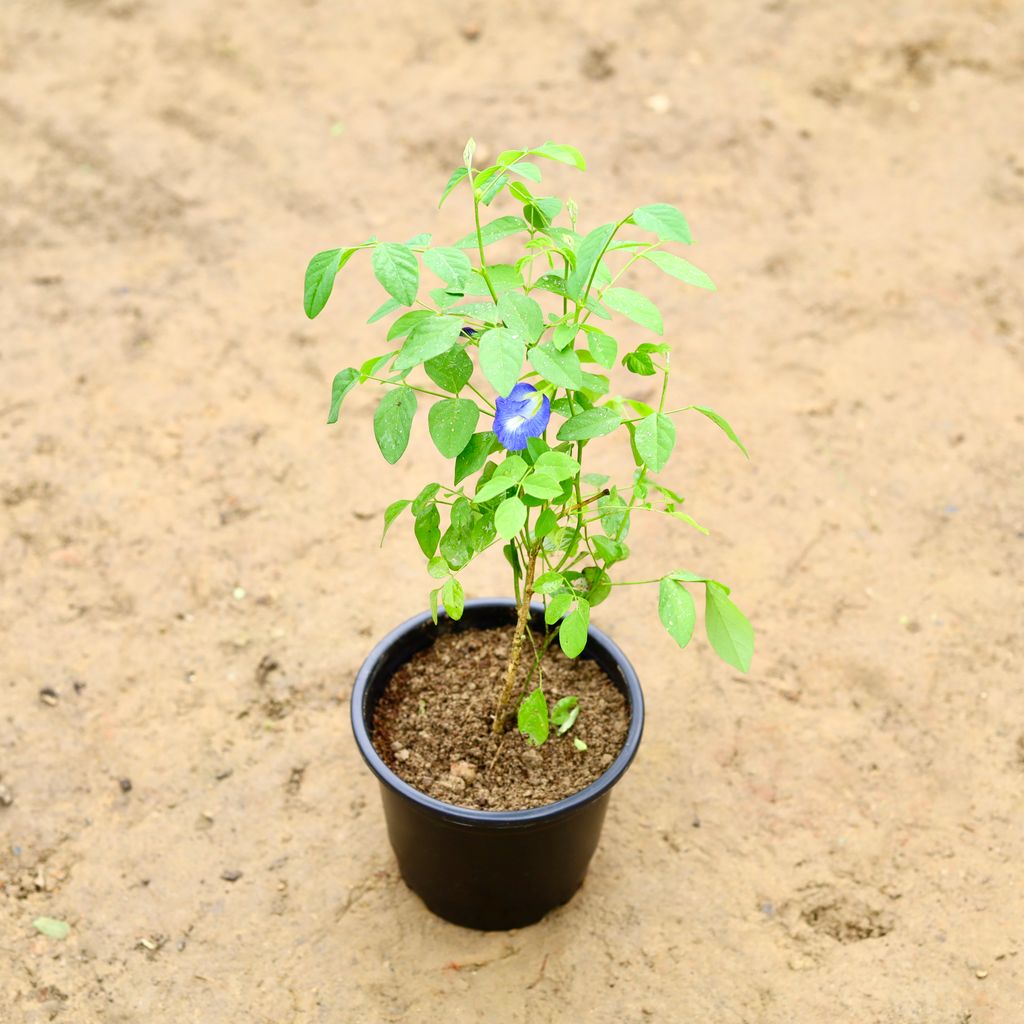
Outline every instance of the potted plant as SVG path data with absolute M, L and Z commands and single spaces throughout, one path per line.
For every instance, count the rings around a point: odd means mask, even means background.
M 474 228 L 452 245 L 435 245 L 427 233 L 403 243 L 369 241 L 319 253 L 310 260 L 305 280 L 305 312 L 312 319 L 325 307 L 338 271 L 356 254 L 366 252 L 387 297 L 368 322 L 391 316 L 384 351 L 334 377 L 328 422 L 335 423 L 348 392 L 368 382 L 383 389 L 372 426 L 381 455 L 392 465 L 403 456 L 421 404 L 436 450 L 454 463 L 451 481 L 426 482 L 417 495 L 392 502 L 384 512 L 384 533 L 402 516 L 410 519 L 430 577 L 429 610 L 395 629 L 374 648 L 358 673 L 351 701 L 354 732 L 362 755 L 380 783 L 388 831 L 403 877 L 433 911 L 454 922 L 478 928 L 509 928 L 529 923 L 570 898 L 582 880 L 597 843 L 609 794 L 636 753 L 643 725 L 643 698 L 635 672 L 616 644 L 590 624 L 590 611 L 621 585 L 657 585 L 659 619 L 681 648 L 690 641 L 696 618 L 691 588 L 704 588 L 707 639 L 722 658 L 744 672 L 753 654 L 753 631 L 722 583 L 704 574 L 674 569 L 650 580 L 621 579 L 631 519 L 638 511 L 664 515 L 706 532 L 683 509 L 684 498 L 660 479 L 676 444 L 675 415 L 694 411 L 712 421 L 746 454 L 729 423 L 707 406 L 668 407 L 671 348 L 662 340 L 645 340 L 623 351 L 611 328 L 619 315 L 655 337 L 663 333 L 662 316 L 650 300 L 619 282 L 641 259 L 689 285 L 713 290 L 709 277 L 669 248 L 693 242 L 681 212 L 664 203 L 639 206 L 613 223 L 578 231 L 576 205 L 539 192 L 542 160 L 586 168 L 578 149 L 554 143 L 502 153 L 491 166 L 476 168 L 472 139 L 440 196 L 469 192 Z M 512 571 L 511 597 L 466 602 L 459 575 L 473 559 L 493 548 L 501 549 Z M 629 481 L 617 483 L 583 469 L 593 441 L 615 434 L 628 443 L 635 468 Z M 657 407 L 612 393 L 609 372 L 621 365 L 628 374 L 661 378 Z M 521 242 L 515 259 L 488 256 L 506 239 Z M 516 214 L 484 216 L 499 197 L 516 203 Z M 438 279 L 421 298 L 421 265 Z

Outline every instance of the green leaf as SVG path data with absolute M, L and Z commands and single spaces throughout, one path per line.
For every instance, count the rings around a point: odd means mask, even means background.
M 429 558 L 433 556 L 437 549 L 441 537 L 440 526 L 440 515 L 436 505 L 431 504 L 427 511 L 415 519 L 414 526 L 414 534 L 424 555 Z
M 618 347 L 618 343 L 615 338 L 596 328 L 586 326 L 588 350 L 598 363 L 608 369 L 614 368 Z
M 597 265 L 616 229 L 616 224 L 610 223 L 599 226 L 587 234 L 580 243 L 576 251 L 576 265 L 568 277 L 566 290 L 570 298 L 582 300 Z
M 411 509 L 412 514 L 416 517 L 423 515 L 434 502 L 435 497 L 440 489 L 440 484 L 435 482 L 427 484 L 423 487 L 417 496 L 412 502 Z
M 630 514 L 626 508 L 622 497 L 615 486 L 610 488 L 609 493 L 598 500 L 598 509 L 603 530 L 607 536 L 621 541 L 628 535 Z
M 568 419 L 558 430 L 557 439 L 561 441 L 574 441 L 587 440 L 609 434 L 621 425 L 621 417 L 610 408 L 603 406 L 583 411 Z
M 494 541 L 497 535 L 492 514 L 480 514 L 474 520 L 471 530 L 470 542 L 474 552 L 479 553 L 488 548 Z
M 600 298 L 609 308 L 621 313 L 638 324 L 660 335 L 663 331 L 663 323 L 661 315 L 654 303 L 640 293 L 628 288 L 615 287 L 605 289 Z
M 372 265 L 375 276 L 382 286 L 396 301 L 406 306 L 412 305 L 416 298 L 419 281 L 419 269 L 416 255 L 408 246 L 397 243 L 382 243 L 373 248 Z
M 491 430 L 475 433 L 461 453 L 456 457 L 455 464 L 454 483 L 456 487 L 461 481 L 479 471 L 485 463 L 489 455 L 498 444 L 496 437 Z
M 489 206 L 505 186 L 509 183 L 509 179 L 508 175 L 495 169 L 495 174 L 486 184 L 481 193 L 480 202 Z
M 385 316 L 401 308 L 401 304 L 391 298 L 389 298 L 377 308 L 366 323 L 371 324 L 376 322 Z
M 627 546 L 609 537 L 595 534 L 591 538 L 591 543 L 598 558 L 609 566 L 628 557 L 629 551 Z
M 648 353 L 635 351 L 626 354 L 622 360 L 622 365 L 629 371 L 637 375 L 648 376 L 654 375 L 657 371 L 652 359 Z
M 661 622 L 680 648 L 685 648 L 691 639 L 695 624 L 696 614 L 693 598 L 683 584 L 669 575 L 660 580 L 658 612 Z
M 536 183 L 540 182 L 542 177 L 540 169 L 534 164 L 527 161 L 519 161 L 508 166 L 507 170 L 511 173 L 519 174 L 523 177 Z M 503 162 L 499 158 L 499 163 Z
M 552 570 L 544 573 L 534 581 L 534 589 L 535 593 L 545 595 L 554 594 L 566 588 L 567 584 L 565 579 L 561 573 Z
M 443 586 L 441 596 L 445 610 L 450 618 L 456 621 L 462 618 L 464 607 L 464 589 L 458 580 L 450 577 Z
M 471 166 L 473 157 L 476 149 L 476 144 L 475 139 L 471 137 L 467 141 L 464 148 L 463 155 L 463 161 L 467 168 Z
M 570 658 L 576 658 L 584 649 L 588 640 L 589 617 L 590 607 L 587 601 L 582 598 L 577 598 L 576 607 L 563 619 L 559 629 L 559 643 L 566 656 Z
M 376 411 L 374 418 L 374 434 L 380 450 L 388 464 L 395 464 L 404 453 L 408 445 L 411 428 L 417 407 L 416 394 L 408 386 L 400 386 L 384 395 Z
M 358 384 L 360 377 L 359 371 L 353 368 L 348 368 L 339 372 L 333 379 L 331 402 L 327 423 L 332 424 L 337 421 L 342 403 L 347 394 Z
M 435 556 L 429 559 L 427 566 L 428 573 L 432 578 L 439 579 L 443 579 L 449 575 L 450 571 L 449 567 L 445 559 L 441 556 Z
M 434 625 L 438 625 L 438 599 L 441 589 L 440 587 L 435 589 L 431 590 L 429 597 L 431 614 Z
M 708 290 L 716 290 L 716 286 L 707 274 L 688 261 L 679 257 L 674 254 L 660 250 L 653 250 L 643 254 L 645 258 L 671 276 L 686 283 Z
M 392 323 L 387 333 L 386 340 L 390 341 L 404 337 L 421 321 L 437 315 L 430 310 L 419 309 L 406 312 Z
M 551 723 L 558 728 L 558 735 L 562 735 L 570 729 L 577 719 L 580 710 L 578 696 L 572 695 L 561 698 L 551 710 Z
M 644 462 L 653 472 L 658 473 L 663 469 L 672 453 L 676 438 L 676 428 L 671 419 L 662 413 L 654 413 L 641 420 L 635 427 L 635 443 L 637 451 Z
M 534 527 L 534 536 L 539 539 L 544 538 L 557 528 L 557 519 L 553 511 L 549 508 L 543 509 L 538 517 Z
M 532 474 L 523 481 L 523 491 L 531 497 L 545 501 L 557 498 L 562 492 L 563 486 L 550 476 L 542 474 Z
M 691 406 L 689 408 L 699 412 L 720 427 L 727 436 L 742 452 L 749 460 L 749 455 L 745 447 L 738 437 L 733 429 L 724 417 L 707 407 Z
M 500 297 L 509 291 L 522 288 L 524 283 L 521 273 L 514 265 L 506 264 L 493 264 L 488 266 L 487 273 L 496 294 Z M 467 296 L 480 296 L 489 295 L 490 291 L 479 269 L 475 269 L 464 287 Z
M 505 499 L 495 511 L 494 519 L 495 527 L 499 536 L 506 540 L 510 540 L 521 531 L 526 521 L 527 509 L 523 502 L 516 495 Z
M 428 377 L 444 390 L 457 395 L 467 383 L 473 374 L 473 365 L 472 361 L 461 345 L 453 345 L 449 350 L 424 362 L 424 369 Z
M 545 621 L 548 626 L 553 625 L 560 620 L 573 603 L 576 597 L 570 592 L 564 591 L 554 595 L 549 602 L 545 610 Z
M 542 145 L 530 150 L 529 153 L 573 166 L 582 171 L 586 170 L 586 163 L 580 151 L 573 146 L 547 142 Z
M 481 369 L 488 381 L 499 395 L 506 397 L 518 381 L 522 369 L 525 352 L 525 345 L 520 337 L 507 328 L 494 328 L 487 331 L 480 337 L 479 348 L 479 359 Z
M 526 345 L 532 344 L 540 338 L 544 328 L 543 312 L 540 305 L 533 299 L 516 291 L 509 291 L 500 296 L 497 307 L 498 314 L 508 328 Z
M 353 248 L 343 249 L 338 248 L 321 252 L 312 257 L 306 270 L 304 286 L 304 310 L 309 319 L 315 318 L 325 305 L 331 294 L 336 275 L 339 271 L 357 250 Z
M 383 546 L 384 540 L 391 525 L 401 512 L 412 503 L 406 499 L 401 499 L 391 503 L 385 510 L 384 515 L 384 526 L 381 541 L 381 546 Z
M 636 208 L 633 212 L 632 219 L 637 226 L 655 233 L 661 240 L 682 242 L 688 244 L 692 243 L 693 239 L 684 216 L 677 208 L 668 204 L 651 204 Z
M 578 737 L 573 737 L 573 744 L 575 749 L 581 752 L 586 751 L 588 748 L 587 744 L 581 739 Z
M 551 340 L 552 344 L 557 350 L 561 351 L 569 347 L 574 341 L 579 329 L 577 324 L 569 322 L 557 325 L 554 329 Z
M 587 585 L 586 596 L 591 607 L 595 607 L 607 599 L 611 592 L 611 580 L 606 572 L 596 566 L 589 566 L 583 570 L 582 575 Z
M 70 933 L 70 926 L 63 920 L 42 916 L 34 919 L 32 923 L 36 930 L 45 936 L 52 939 L 59 940 L 63 940 L 67 938 Z
M 447 458 L 454 458 L 464 450 L 474 432 L 479 416 L 479 410 L 473 400 L 453 398 L 436 401 L 431 407 L 428 414 L 428 424 L 431 437 L 440 453 Z
M 440 552 L 455 571 L 460 569 L 472 558 L 472 516 L 471 503 L 468 498 L 459 497 L 451 508 L 449 527 L 442 536 L 440 542 Z
M 451 175 L 447 183 L 438 203 L 439 209 L 453 190 L 461 181 L 467 177 L 468 173 L 468 168 L 464 166 L 456 169 Z
M 522 479 L 529 467 L 524 459 L 520 456 L 514 453 L 508 453 L 503 461 L 497 468 L 495 475 L 509 478 L 516 482 Z
M 540 746 L 547 740 L 549 733 L 548 708 L 542 691 L 538 686 L 520 704 L 517 717 L 517 726 L 520 732 L 526 736 L 533 745 Z
M 544 473 L 559 482 L 575 476 L 580 470 L 580 463 L 565 452 L 551 450 L 541 454 L 534 463 L 535 471 Z
M 483 226 L 481 230 L 482 243 L 486 246 L 517 233 L 529 230 L 529 226 L 526 221 L 519 217 L 513 216 L 504 216 L 496 219 Z M 478 247 L 478 241 L 476 232 L 472 232 L 455 243 L 455 247 L 461 249 L 474 249 Z
M 474 501 L 478 504 L 483 504 L 498 496 L 504 494 L 510 489 L 516 486 L 516 482 L 508 477 L 496 473 L 478 488 L 474 496 Z
M 734 603 L 730 600 L 724 587 L 709 580 L 706 584 L 705 625 L 707 636 L 713 648 L 724 661 L 743 672 L 749 671 L 754 649 L 754 634 L 750 623 Z
M 433 316 L 416 324 L 399 352 L 394 365 L 395 370 L 408 370 L 427 360 L 443 354 L 452 348 L 458 341 L 463 326 L 460 318 L 448 316 Z
M 677 519 L 686 523 L 705 535 L 709 535 L 710 531 L 698 522 L 692 517 L 686 513 L 678 509 L 667 509 L 668 514 Z
M 557 217 L 562 207 L 562 201 L 554 197 L 537 197 L 523 205 L 523 216 L 531 226 L 538 230 L 542 230 L 548 228 L 553 220 Z
M 468 257 L 460 249 L 452 247 L 440 247 L 426 250 L 423 254 L 424 264 L 441 279 L 451 286 L 460 287 L 472 271 L 472 266 Z
M 556 386 L 574 390 L 580 389 L 583 383 L 582 372 L 578 356 L 574 350 L 570 349 L 560 352 L 549 342 L 530 348 L 528 357 L 531 365 L 543 378 Z

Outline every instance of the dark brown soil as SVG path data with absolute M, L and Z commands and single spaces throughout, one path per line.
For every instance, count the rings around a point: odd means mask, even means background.
M 373 742 L 379 754 L 396 774 L 426 794 L 459 806 L 490 810 L 518 810 L 542 806 L 573 794 L 598 778 L 621 750 L 630 720 L 625 698 L 596 663 L 586 659 L 569 660 L 553 645 L 542 662 L 542 685 L 550 708 L 563 696 L 578 695 L 581 713 L 566 736 L 558 736 L 554 728 L 543 747 L 534 746 L 512 726 L 499 741 L 490 730 L 496 695 L 500 689 L 513 630 L 509 628 L 472 630 L 444 635 L 400 668 L 392 678 L 376 710 L 373 723 Z M 588 745 L 584 752 L 574 747 L 574 736 Z

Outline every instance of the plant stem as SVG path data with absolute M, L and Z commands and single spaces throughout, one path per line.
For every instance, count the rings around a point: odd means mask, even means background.
M 434 397 L 444 399 L 450 398 L 448 394 L 417 386 L 411 385 L 403 381 L 394 381 L 381 378 L 374 376 L 368 376 L 364 379 L 387 385 L 398 387 L 406 387 L 413 391 Z M 477 405 L 477 409 L 482 415 L 489 416 L 493 415 L 493 410 L 489 411 Z
M 530 604 L 533 594 L 533 584 L 537 558 L 540 550 L 540 543 L 528 548 L 528 558 L 518 610 L 517 621 L 509 656 L 503 687 L 496 706 L 492 729 L 494 735 L 499 736 L 503 733 L 510 703 L 514 689 L 530 614 Z
M 475 187 L 473 190 L 474 216 L 478 248 L 481 264 L 480 271 L 494 302 L 497 304 L 498 297 L 490 279 L 487 269 L 486 260 L 482 235 L 479 208 L 479 200 Z M 469 178 L 472 189 L 472 173 Z

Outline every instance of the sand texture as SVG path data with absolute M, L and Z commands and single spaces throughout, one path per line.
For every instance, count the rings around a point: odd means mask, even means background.
M 658 1024 L 1016 1024 L 1024 1019 L 1024 693 L 1021 685 L 1024 434 L 1024 4 L 987 0 L 483 3 L 187 0 L 4 0 L 0 14 L 0 1015 L 1 1024 L 376 1024 L 380 1022 Z M 624 588 L 593 615 L 630 655 L 645 686 L 649 719 L 640 755 L 614 794 L 602 843 L 579 897 L 534 928 L 482 935 L 435 920 L 397 878 L 374 782 L 357 755 L 347 721 L 351 679 L 375 639 L 425 606 L 430 584 L 406 519 L 378 550 L 382 510 L 445 470 L 420 419 L 406 458 L 388 468 L 372 443 L 373 388 L 350 394 L 339 426 L 325 426 L 331 375 L 380 351 L 381 333 L 364 322 L 379 300 L 367 260 L 352 260 L 323 316 L 311 324 L 301 312 L 301 275 L 312 252 L 370 237 L 456 239 L 467 230 L 464 199 L 436 212 L 437 194 L 471 134 L 487 152 L 552 139 L 577 144 L 591 163 L 587 174 L 546 166 L 552 190 L 573 195 L 590 226 L 655 200 L 682 206 L 699 241 L 691 255 L 720 285 L 709 295 L 650 271 L 637 280 L 661 306 L 676 353 L 673 399 L 721 410 L 750 447 L 749 463 L 702 417 L 680 420 L 680 446 L 666 475 L 711 534 L 638 516 L 631 537 L 634 579 L 682 568 L 725 579 L 759 631 L 753 670 L 740 677 L 697 640 L 682 654 L 658 624 L 654 589 Z M 465 574 L 467 597 L 507 593 L 506 566 L 497 553 Z M 67 939 L 45 938 L 32 925 L 42 915 L 69 923 Z M 630 453 L 616 441 L 601 464 L 622 478 Z

